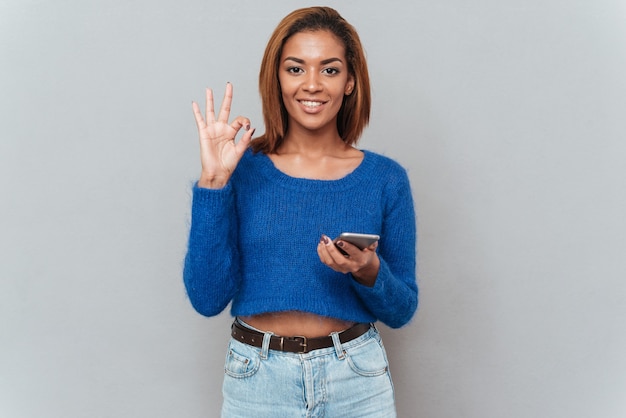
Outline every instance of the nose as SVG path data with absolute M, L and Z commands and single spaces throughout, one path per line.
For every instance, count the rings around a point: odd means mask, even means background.
M 304 90 L 309 91 L 318 91 L 322 89 L 322 85 L 320 79 L 321 75 L 314 71 L 310 71 L 305 81 L 303 86 Z

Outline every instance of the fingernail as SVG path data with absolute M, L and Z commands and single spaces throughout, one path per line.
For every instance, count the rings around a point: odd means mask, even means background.
M 246 124 L 244 128 L 245 128 L 246 132 L 248 130 L 250 130 L 250 124 Z
M 344 242 L 342 241 L 338 241 L 336 244 L 337 246 L 342 247 L 344 246 Z
M 330 241 L 330 240 L 327 236 L 323 235 L 322 238 L 322 242 L 323 240 L 324 244 L 328 245 Z

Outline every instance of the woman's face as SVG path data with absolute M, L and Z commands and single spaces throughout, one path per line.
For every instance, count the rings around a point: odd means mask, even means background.
M 337 37 L 330 32 L 322 30 L 301 32 L 297 33 L 289 38 L 284 44 L 278 70 L 283 102 L 288 114 L 288 131 L 291 135 L 299 130 L 314 131 L 319 131 L 331 129 L 337 130 L 336 118 L 343 101 L 344 95 L 350 94 L 354 86 L 354 77 L 349 74 L 344 45 Z

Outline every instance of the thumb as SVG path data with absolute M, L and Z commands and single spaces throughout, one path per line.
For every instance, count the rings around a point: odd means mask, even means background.
M 235 146 L 236 153 L 239 155 L 243 155 L 243 154 L 248 147 L 251 141 L 255 131 L 255 128 L 247 131 L 240 140 Z

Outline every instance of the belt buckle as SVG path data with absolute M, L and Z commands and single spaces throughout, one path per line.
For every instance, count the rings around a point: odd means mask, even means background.
M 293 342 L 298 343 L 301 348 L 302 349 L 296 353 L 306 353 L 307 351 L 307 338 L 303 336 L 293 336 L 291 337 L 281 337 L 280 343 L 280 347 L 281 351 L 284 351 L 284 341 L 286 340 L 290 342 Z

